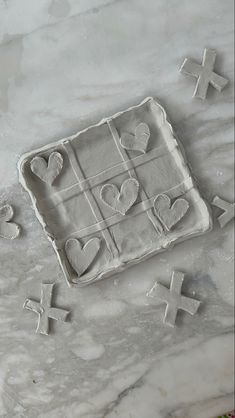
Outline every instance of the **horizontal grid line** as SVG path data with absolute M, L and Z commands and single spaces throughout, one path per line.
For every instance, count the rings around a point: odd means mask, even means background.
M 96 175 L 81 181 L 69 187 L 55 193 L 51 196 L 47 198 L 41 200 L 49 205 L 51 201 L 51 209 L 69 200 L 74 197 L 76 197 L 88 190 L 98 186 L 103 183 L 119 175 L 123 174 L 129 170 L 133 168 L 137 168 L 159 158 L 169 154 L 169 153 L 173 152 L 176 147 L 175 144 L 170 150 L 167 146 L 162 146 L 158 148 L 155 148 L 146 154 L 136 157 L 130 160 L 116 165 Z
M 192 178 L 188 176 L 188 178 L 178 185 L 166 191 L 158 193 L 153 197 L 147 200 L 141 202 L 132 207 L 130 215 L 128 213 L 124 216 L 118 213 L 102 221 L 72 233 L 65 239 L 58 240 L 59 245 L 63 245 L 63 242 L 72 237 L 80 238 L 84 238 L 95 233 L 100 232 L 117 224 L 126 220 L 127 219 L 145 212 L 153 208 L 153 204 L 155 199 L 158 194 L 166 194 L 172 199 L 177 198 L 181 196 L 191 190 L 194 186 Z

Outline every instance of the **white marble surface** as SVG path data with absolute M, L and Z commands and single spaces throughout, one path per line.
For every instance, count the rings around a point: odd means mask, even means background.
M 233 376 L 232 360 L 233 356 L 233 222 L 221 230 L 216 222 L 212 232 L 179 245 L 173 249 L 110 279 L 80 290 L 67 288 L 53 251 L 34 215 L 29 198 L 18 184 L 16 165 L 20 155 L 34 148 L 71 134 L 106 116 L 135 104 L 148 95 L 153 95 L 165 106 L 183 144 L 194 175 L 204 196 L 210 201 L 215 195 L 233 201 L 233 0 L 207 0 L 105 0 L 0 0 L 0 203 L 13 203 L 16 211 L 15 221 L 23 225 L 22 239 L 12 242 L 0 240 L 0 417 L 83 418 L 211 418 L 232 408 Z M 168 286 L 173 268 L 186 272 L 185 292 L 202 300 L 203 304 L 195 318 L 183 313 L 178 318 L 178 327 L 172 330 L 161 324 L 165 306 L 145 296 L 157 279 Z M 196 80 L 181 75 L 178 70 L 186 55 L 200 62 L 205 45 L 218 50 L 216 70 L 230 80 L 229 86 L 221 93 L 211 90 L 206 102 L 191 100 Z M 69 323 L 53 323 L 50 337 L 34 334 L 37 316 L 21 308 L 26 297 L 39 298 L 41 281 L 56 282 L 55 304 L 73 311 Z M 220 212 L 213 208 L 214 218 Z

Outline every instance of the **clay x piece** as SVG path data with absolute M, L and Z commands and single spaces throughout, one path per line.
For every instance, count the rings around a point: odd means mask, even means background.
M 212 204 L 217 207 L 223 210 L 224 212 L 223 214 L 218 217 L 218 221 L 221 227 L 222 228 L 235 217 L 235 203 L 231 203 L 224 200 L 217 196 L 216 196 L 213 201 Z
M 11 221 L 14 215 L 14 212 L 12 206 L 8 205 L 7 205 L 0 207 L 0 238 L 4 238 L 7 239 L 12 240 L 18 237 L 20 233 L 20 227 L 16 224 L 12 222 Z
M 174 328 L 178 310 L 182 310 L 187 312 L 192 315 L 196 314 L 201 302 L 181 295 L 181 290 L 184 279 L 184 273 L 176 271 L 172 275 L 170 289 L 168 289 L 164 286 L 158 283 L 156 283 L 147 295 L 152 297 L 155 296 L 165 302 L 167 306 L 164 318 L 164 323 Z
M 216 57 L 216 51 L 212 49 L 204 49 L 203 61 L 201 65 L 187 58 L 185 60 L 180 70 L 180 72 L 184 74 L 193 76 L 197 78 L 197 82 L 193 97 L 199 98 L 203 100 L 206 98 L 209 85 L 211 84 L 214 88 L 221 92 L 227 84 L 228 80 L 214 72 L 214 68 Z
M 66 321 L 69 311 L 52 307 L 51 308 L 51 303 L 54 284 L 50 284 L 42 283 L 41 288 L 41 298 L 40 303 L 30 299 L 26 299 L 25 304 L 24 302 L 23 308 L 30 310 L 38 314 L 39 317 L 36 332 L 41 334 L 48 335 L 49 333 L 49 318 L 56 320 L 62 321 Z

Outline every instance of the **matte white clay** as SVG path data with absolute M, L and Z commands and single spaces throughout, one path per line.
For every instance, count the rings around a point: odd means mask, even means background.
M 121 271 L 134 264 L 144 260 L 184 239 L 201 234 L 211 229 L 212 223 L 209 209 L 196 188 L 180 145 L 176 139 L 172 127 L 162 106 L 152 98 L 147 98 L 141 103 L 106 119 L 70 137 L 66 138 L 24 155 L 19 162 L 20 181 L 30 195 L 38 218 L 54 248 L 69 286 L 79 285 L 83 286 Z M 55 187 L 46 187 L 45 182 L 51 184 L 59 173 L 60 175 Z M 132 135 L 124 145 L 126 132 Z M 32 166 L 34 171 L 43 181 L 36 178 L 31 170 Z M 62 172 L 62 158 L 64 163 Z M 49 156 L 48 167 L 46 162 Z
M 35 301 L 31 299 L 26 299 L 25 304 L 24 302 L 23 308 L 32 311 L 38 315 L 38 322 L 36 330 L 36 333 L 40 333 L 44 335 L 49 335 L 49 318 L 59 321 L 66 321 L 67 317 L 70 312 L 66 310 L 59 308 L 55 308 L 51 306 L 52 297 L 53 295 L 54 283 L 50 284 L 51 283 L 41 283 L 41 298 L 40 302 Z
M 194 316 L 197 312 L 201 303 L 200 301 L 181 295 L 181 289 L 183 284 L 184 278 L 184 273 L 175 270 L 172 274 L 170 289 L 168 289 L 160 283 L 156 283 L 147 295 L 151 297 L 156 297 L 155 296 L 165 302 L 167 305 L 164 318 L 164 323 L 174 328 L 175 324 L 178 310 L 182 310 Z
M 58 152 L 53 152 L 49 157 L 48 162 L 48 164 L 44 158 L 38 156 L 34 157 L 30 164 L 32 172 L 44 182 L 50 184 L 48 185 L 52 185 L 56 178 L 58 177 L 62 170 L 63 166 L 63 159 L 62 155 Z
M 162 194 L 162 195 L 157 196 L 154 202 L 154 209 L 156 214 L 159 218 L 167 230 L 170 231 L 174 225 L 175 225 L 184 217 L 187 212 L 189 208 L 189 204 L 186 200 L 181 198 L 176 200 L 171 206 L 171 199 L 166 195 Z
M 216 57 L 216 51 L 212 49 L 205 48 L 203 56 L 203 61 L 201 65 L 187 58 L 185 59 L 181 68 L 181 73 L 195 77 L 197 80 L 196 86 L 193 97 L 205 100 L 207 93 L 209 85 L 211 85 L 220 92 L 223 90 L 228 83 L 228 80 L 214 72 L 214 68 Z
M 217 196 L 214 197 L 212 204 L 217 207 L 224 211 L 225 212 L 218 217 L 218 221 L 220 225 L 221 228 L 225 227 L 235 216 L 235 203 L 231 203 L 224 200 Z
M 123 148 L 128 149 L 126 150 L 139 151 L 145 153 L 147 149 L 150 136 L 150 131 L 149 126 L 145 123 L 141 123 L 136 127 L 135 131 L 135 135 L 133 135 L 129 133 L 124 133 L 122 136 L 120 141 Z
M 115 211 L 125 215 L 135 202 L 138 196 L 139 189 L 139 185 L 138 181 L 133 178 L 130 178 L 123 182 L 120 190 L 113 184 L 105 184 L 101 189 L 100 196 L 104 203 L 110 207 Z
M 73 268 L 77 273 L 79 277 L 85 272 L 94 260 L 98 253 L 100 249 L 101 244 L 101 240 L 97 238 L 93 238 L 87 242 L 83 248 L 82 247 L 80 242 L 76 239 L 69 239 L 66 243 L 65 248 L 68 259 L 70 263 Z

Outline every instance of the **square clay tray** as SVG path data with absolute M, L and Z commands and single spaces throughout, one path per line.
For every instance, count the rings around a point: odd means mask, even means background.
M 68 284 L 73 285 L 84 285 L 109 276 L 160 252 L 179 242 L 210 230 L 212 225 L 210 212 L 194 183 L 180 146 L 175 137 L 165 111 L 153 98 L 147 98 L 141 104 L 103 120 L 98 124 L 76 134 L 22 156 L 19 162 L 20 181 L 31 197 L 36 214 L 54 248 Z M 117 193 L 124 184 L 121 194 Z

